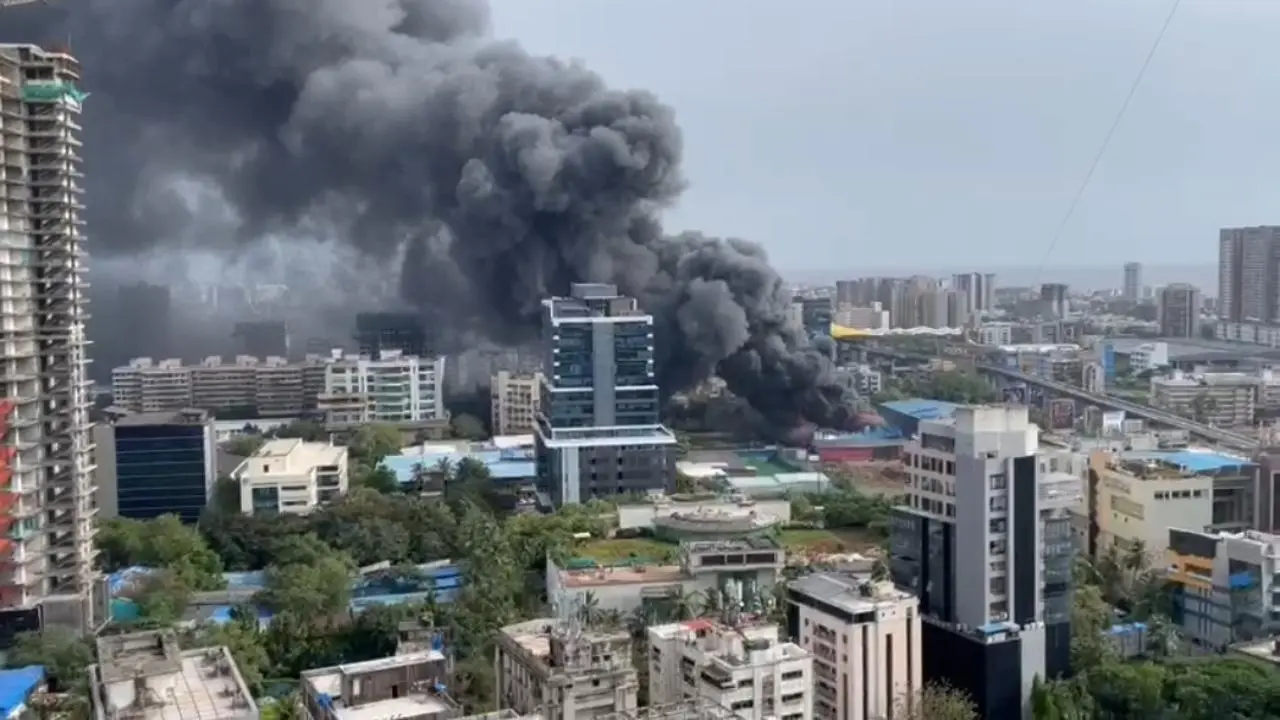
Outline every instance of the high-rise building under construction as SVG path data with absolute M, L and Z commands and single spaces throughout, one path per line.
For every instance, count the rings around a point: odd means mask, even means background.
M 86 370 L 84 253 L 78 119 L 85 94 L 79 90 L 79 63 L 66 52 L 45 50 L 32 45 L 0 45 L 0 610 L 40 607 L 45 623 L 88 629 L 94 616 L 94 470 L 89 416 L 90 396 Z

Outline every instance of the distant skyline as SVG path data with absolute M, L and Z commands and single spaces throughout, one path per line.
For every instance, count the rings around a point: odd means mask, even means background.
M 1017 0 L 899 0 L 889 3 L 737 1 L 729 12 L 721 0 L 649 0 L 641 5 L 615 0 L 492 0 L 495 30 L 535 53 L 580 59 L 616 87 L 649 89 L 674 108 L 684 133 L 688 192 L 667 214 L 668 228 L 742 237 L 762 243 L 784 275 L 830 266 L 903 266 L 923 257 L 938 265 L 1039 265 L 1170 8 L 1170 0 L 1081 0 L 1071 3 L 1029 3 Z M 1279 2 L 1184 1 L 1048 265 L 1114 265 L 1118 286 L 1122 262 L 1147 257 L 1183 264 L 1215 263 L 1219 228 L 1280 222 L 1280 153 L 1269 103 L 1280 96 Z
M 1043 268 L 1031 265 L 923 266 L 905 265 L 857 268 L 840 271 L 821 269 L 783 271 L 784 278 L 791 282 L 810 283 L 832 283 L 837 280 L 871 276 L 906 276 L 915 274 L 936 277 L 948 277 L 954 274 L 969 272 L 996 273 L 997 287 L 1024 286 L 1053 282 L 1065 283 L 1073 290 L 1121 289 L 1123 282 L 1123 262 L 1112 265 L 1057 265 Z M 1217 292 L 1218 273 L 1216 263 L 1174 264 L 1147 263 L 1137 260 L 1143 264 L 1142 281 L 1143 286 L 1158 286 L 1178 282 L 1186 282 L 1195 285 L 1205 296 L 1215 296 Z

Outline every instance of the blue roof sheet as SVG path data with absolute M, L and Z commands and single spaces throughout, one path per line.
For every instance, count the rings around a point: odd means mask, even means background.
M 462 459 L 467 457 L 482 462 L 488 469 L 491 477 L 495 480 L 514 480 L 531 479 L 536 476 L 535 462 L 530 459 L 512 459 L 508 457 L 502 457 L 498 451 L 486 452 L 470 455 L 455 453 L 407 456 L 389 456 L 383 459 L 382 464 L 395 475 L 399 483 L 408 484 L 412 482 L 414 466 L 421 464 L 429 469 L 442 459 L 447 459 L 454 467 Z
M 1239 467 L 1251 465 L 1250 461 L 1244 459 L 1222 454 L 1210 452 L 1177 451 L 1169 453 L 1162 458 L 1166 461 L 1182 467 L 1191 472 L 1213 472 L 1229 468 Z
M 960 406 L 955 404 L 943 401 L 919 398 L 891 401 L 882 404 L 883 408 L 920 420 L 950 418 Z
M 8 717 L 14 713 L 45 680 L 45 671 L 43 666 L 33 665 L 20 668 L 0 670 L 0 717 Z
M 1133 622 L 1135 623 L 1117 624 L 1113 625 L 1108 632 L 1112 636 L 1120 635 L 1125 635 L 1133 633 L 1139 633 L 1146 632 L 1148 628 L 1146 624 L 1139 622 Z

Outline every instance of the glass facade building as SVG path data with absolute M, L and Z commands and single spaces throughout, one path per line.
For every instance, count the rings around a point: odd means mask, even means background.
M 654 367 L 653 318 L 640 311 L 634 298 L 620 296 L 613 285 L 575 284 L 570 297 L 544 300 L 543 347 L 544 380 L 540 389 L 541 405 L 536 431 L 538 483 L 556 505 L 633 492 L 669 491 L 674 482 L 674 435 L 660 424 L 658 387 Z
M 120 417 L 99 436 L 101 488 L 104 514 L 137 519 L 148 519 L 167 514 L 176 514 L 185 522 L 196 522 L 206 506 L 216 480 L 216 448 L 211 418 L 201 411 L 186 411 L 178 413 L 142 413 Z M 105 434 L 109 447 L 100 447 Z

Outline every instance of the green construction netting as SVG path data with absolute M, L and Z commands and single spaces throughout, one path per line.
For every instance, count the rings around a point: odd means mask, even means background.
M 78 89 L 73 83 L 61 82 L 31 82 L 23 85 L 23 97 L 25 101 L 34 102 L 51 102 L 66 98 L 78 102 L 83 101 L 89 94 Z

